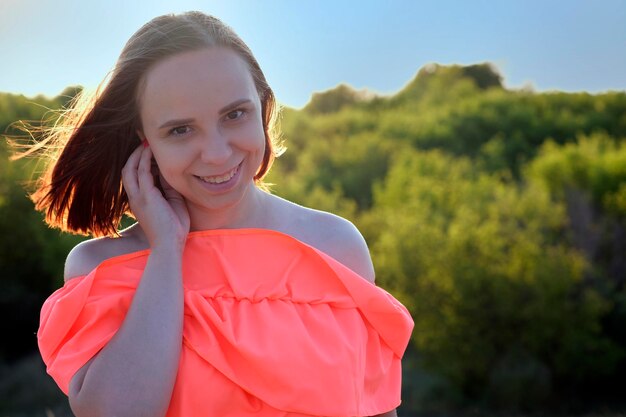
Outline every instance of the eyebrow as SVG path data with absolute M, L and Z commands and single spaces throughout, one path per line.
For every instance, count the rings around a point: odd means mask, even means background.
M 196 119 L 190 118 L 183 119 L 176 119 L 170 120 L 162 124 L 158 129 L 162 129 L 166 127 L 181 125 L 187 124 L 192 122 Z M 225 106 L 219 110 L 218 114 L 224 113 L 240 105 L 249 103 L 252 101 L 249 99 L 239 99 Z

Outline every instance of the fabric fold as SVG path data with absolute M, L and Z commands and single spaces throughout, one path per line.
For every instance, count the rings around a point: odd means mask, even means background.
M 394 409 L 400 404 L 401 360 L 410 338 L 413 322 L 407 309 L 388 292 L 372 284 L 330 256 L 286 234 L 266 229 L 220 229 L 190 233 L 183 256 L 184 312 L 183 347 L 168 416 L 292 416 L 340 416 L 375 415 Z M 50 296 L 43 305 L 38 336 L 39 347 L 48 372 L 67 395 L 71 377 L 110 340 L 122 324 L 146 264 L 149 250 L 108 259 L 85 276 L 74 278 Z

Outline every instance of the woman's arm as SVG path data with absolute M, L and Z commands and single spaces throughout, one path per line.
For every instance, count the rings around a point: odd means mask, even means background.
M 395 409 L 393 410 L 392 410 L 383 414 L 376 415 L 371 417 L 397 417 L 397 414 Z
M 77 417 L 108 416 L 122 417 L 165 416 L 170 400 L 177 373 L 182 347 L 182 336 L 184 309 L 184 294 L 182 276 L 182 255 L 190 225 L 190 221 L 184 199 L 161 177 L 164 194 L 155 187 L 151 167 L 152 152 L 149 147 L 139 146 L 131 155 L 122 171 L 122 177 L 124 188 L 128 195 L 130 207 L 141 225 L 151 250 L 146 266 L 124 321 L 115 335 L 104 348 L 73 377 L 70 386 L 70 404 Z M 87 245 L 83 253 L 74 254 L 73 259 L 90 258 Z M 72 270 L 71 264 L 66 270 Z
M 367 244 L 360 232 L 351 222 L 334 215 L 326 216 L 321 220 L 324 229 L 329 231 L 329 238 L 324 240 L 324 245 L 321 249 L 371 283 L 375 285 L 375 272 Z M 396 409 L 377 415 L 370 417 L 397 417 Z
M 77 417 L 88 416 L 164 416 L 168 407 L 177 372 L 182 344 L 183 302 L 183 289 L 181 273 L 181 249 L 163 246 L 152 249 L 144 272 L 122 326 L 107 345 L 73 377 L 70 386 L 69 397 L 71 408 Z M 80 253 L 73 256 L 80 259 Z

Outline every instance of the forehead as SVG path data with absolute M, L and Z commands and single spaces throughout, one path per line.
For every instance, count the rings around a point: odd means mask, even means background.
M 208 110 L 212 108 L 219 108 L 237 99 L 248 98 L 254 101 L 259 100 L 254 83 L 247 64 L 237 53 L 227 48 L 215 47 L 181 53 L 167 58 L 157 63 L 145 75 L 143 88 L 139 96 L 139 104 L 142 115 L 151 119 L 173 115 Z

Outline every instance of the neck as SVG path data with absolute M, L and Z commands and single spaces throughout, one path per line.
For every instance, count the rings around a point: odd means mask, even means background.
M 258 188 L 252 182 L 239 202 L 223 207 L 213 208 L 200 207 L 187 203 L 190 217 L 190 231 L 217 229 L 254 228 L 267 228 L 269 224 L 269 213 L 268 206 L 270 202 L 268 194 Z

